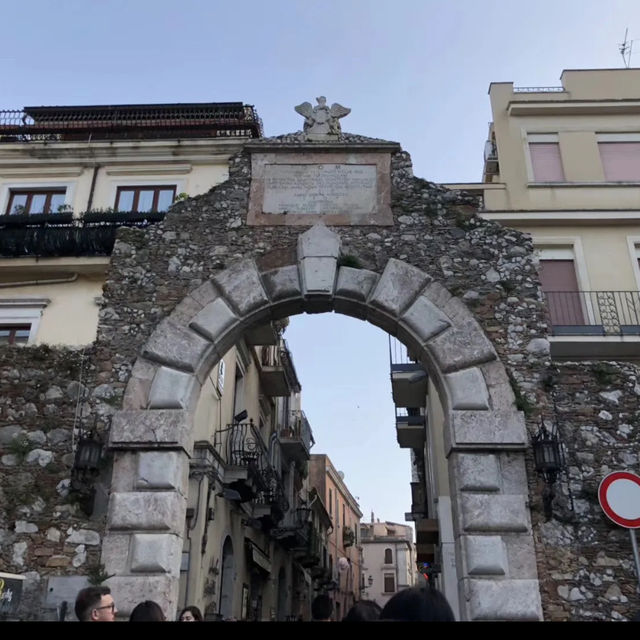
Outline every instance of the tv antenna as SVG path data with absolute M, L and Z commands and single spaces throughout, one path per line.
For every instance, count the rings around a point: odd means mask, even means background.
M 625 67 L 628 68 L 630 67 L 630 63 L 632 51 L 633 40 L 629 41 L 627 40 L 628 32 L 628 27 L 625 31 L 625 35 L 624 42 L 619 44 L 619 50 L 622 56 Z

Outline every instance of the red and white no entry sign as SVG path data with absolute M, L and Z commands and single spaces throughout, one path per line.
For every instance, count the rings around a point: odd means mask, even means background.
M 618 471 L 609 474 L 601 481 L 598 492 L 598 499 L 605 514 L 614 522 L 623 527 L 631 529 L 640 528 L 640 477 L 630 472 Z

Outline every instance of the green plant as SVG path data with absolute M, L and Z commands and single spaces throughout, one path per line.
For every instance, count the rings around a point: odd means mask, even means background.
M 174 203 L 177 202 L 188 199 L 191 196 L 185 192 L 181 192 L 175 196 Z
M 115 575 L 116 574 L 108 574 L 104 564 L 95 564 L 87 566 L 87 578 L 90 585 L 97 586 Z
M 514 394 L 516 406 L 518 410 L 522 411 L 527 418 L 531 417 L 535 412 L 536 407 L 521 391 L 517 382 L 511 373 L 508 373 L 509 380 Z
M 606 385 L 611 384 L 614 380 L 614 376 L 615 370 L 607 364 L 598 362 L 591 367 L 591 371 L 594 375 L 597 382 L 602 385 Z
M 16 456 L 21 463 L 27 454 L 31 449 L 31 445 L 27 437 L 23 435 L 24 436 L 16 436 L 8 443 L 7 448 L 10 454 L 12 454 Z
M 338 267 L 344 266 L 353 268 L 358 269 L 363 269 L 362 265 L 359 259 L 355 256 L 348 254 L 346 255 L 341 255 L 338 260 Z

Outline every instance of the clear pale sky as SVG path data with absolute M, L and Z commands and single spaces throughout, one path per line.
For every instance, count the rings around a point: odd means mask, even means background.
M 631 66 L 640 66 L 640 0 L 505 0 L 325 0 L 317 3 L 300 0 L 180 0 L 34 0 L 24 3 L 0 0 L 2 35 L 0 42 L 0 109 L 18 109 L 24 106 L 176 102 L 239 101 L 257 106 L 268 136 L 300 130 L 303 122 L 292 106 L 322 95 L 353 110 L 341 123 L 345 131 L 397 141 L 412 154 L 415 175 L 437 182 L 480 181 L 483 147 L 491 117 L 487 91 L 490 82 L 512 81 L 519 86 L 557 86 L 562 69 L 622 67 L 619 49 L 627 27 L 637 53 L 631 57 Z M 367 520 L 373 508 L 377 517 L 401 522 L 410 505 L 408 452 L 396 447 L 386 335 L 370 325 L 339 315 L 294 317 L 286 333 L 303 386 L 303 405 L 315 432 L 317 452 L 328 453 L 360 503 Z

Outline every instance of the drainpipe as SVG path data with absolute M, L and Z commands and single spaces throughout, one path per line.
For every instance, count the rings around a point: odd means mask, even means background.
M 100 165 L 95 165 L 93 171 L 92 180 L 87 205 L 87 211 L 91 210 L 93 199 L 98 172 L 100 168 Z
M 68 283 L 73 282 L 78 279 L 78 273 L 73 273 L 70 277 L 66 278 L 62 278 L 39 280 L 25 281 L 6 283 L 0 283 L 0 288 L 8 288 L 26 286 L 32 286 L 54 284 L 64 283 Z

